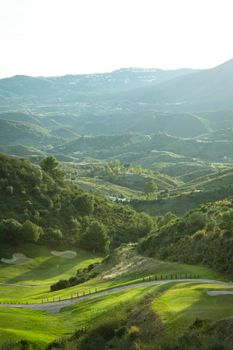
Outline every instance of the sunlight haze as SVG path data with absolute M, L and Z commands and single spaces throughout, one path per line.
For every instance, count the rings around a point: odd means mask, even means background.
M 219 64 L 233 57 L 233 48 L 231 44 L 233 29 L 232 15 L 233 5 L 231 0 L 187 0 L 91 0 L 0 0 L 0 78 L 20 74 L 36 76 L 42 75 L 47 76 L 100 72 L 109 71 L 123 67 L 137 67 L 171 69 L 184 67 L 199 68 L 209 68 Z

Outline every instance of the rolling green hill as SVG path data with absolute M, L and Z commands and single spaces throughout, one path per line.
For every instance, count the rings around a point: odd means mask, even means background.
M 144 163 L 148 168 L 150 163 L 155 163 L 163 160 L 163 158 L 157 159 L 161 155 L 165 158 L 172 157 L 179 158 L 183 156 L 185 160 L 195 158 L 194 160 L 198 159 L 215 162 L 222 162 L 232 159 L 233 147 L 233 143 L 231 139 L 214 141 L 198 139 L 177 137 L 166 134 L 159 133 L 159 134 L 144 135 L 136 134 L 131 134 L 108 136 L 83 136 L 59 146 L 52 151 L 54 152 L 79 157 L 90 157 L 100 159 L 106 159 L 113 158 L 121 160 L 123 162 L 131 162 L 139 164 Z M 157 152 L 169 152 L 162 154 Z
M 17 76 L 0 80 L 0 152 L 0 174 L 0 350 L 193 350 L 231 350 L 233 325 L 232 313 L 233 297 L 225 294 L 232 292 L 233 258 L 233 59 L 209 70 L 170 70 L 130 68 L 99 74 L 70 75 L 59 77 L 41 77 Z
M 48 130 L 37 125 L 18 121 L 0 119 L 0 141 L 2 146 L 9 145 L 16 145 L 20 144 L 34 147 L 39 146 L 45 146 L 51 143 L 55 143 L 59 141 L 55 137 L 51 136 Z
M 11 241 L 15 244 L 22 239 L 25 226 L 25 240 L 31 241 L 36 240 L 50 244 L 58 244 L 71 243 L 77 246 L 82 246 L 85 242 L 82 238 L 88 231 L 92 224 L 107 232 L 102 243 L 102 249 L 104 250 L 104 244 L 116 246 L 122 242 L 126 242 L 131 240 L 136 241 L 138 237 L 143 235 L 150 230 L 153 225 L 153 220 L 148 217 L 137 213 L 130 208 L 118 205 L 103 197 L 83 192 L 80 188 L 64 180 L 63 175 L 58 163 L 52 158 L 45 158 L 42 168 L 38 165 L 34 165 L 26 160 L 0 154 L 0 186 L 1 190 L 0 195 L 1 200 L 0 213 L 0 218 L 2 221 L 0 227 L 0 239 L 7 242 Z M 30 235 L 35 231 L 39 230 L 40 234 L 36 239 Z M 97 236 L 93 243 L 98 243 L 98 231 Z
M 157 228 L 154 233 L 150 235 L 141 242 L 141 251 L 146 251 L 150 254 L 155 255 L 158 257 L 181 262 L 192 263 L 205 264 L 212 267 L 217 270 L 226 272 L 232 277 L 232 268 L 233 264 L 232 255 L 232 219 L 233 215 L 232 204 L 232 196 L 227 199 L 211 203 L 204 204 L 186 214 L 184 217 L 178 218 L 174 215 L 169 214 L 159 220 Z

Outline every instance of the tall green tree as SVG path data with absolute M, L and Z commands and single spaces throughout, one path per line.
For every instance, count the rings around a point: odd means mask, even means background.
M 8 219 L 6 219 L 1 221 L 0 224 L 0 240 L 13 243 L 20 241 L 21 229 L 22 225 L 16 220 L 12 218 Z
M 43 231 L 41 227 L 35 224 L 28 220 L 26 220 L 23 224 L 20 231 L 21 233 L 22 239 L 28 242 L 37 242 L 43 233 Z
M 147 195 L 148 197 L 155 193 L 156 192 L 158 188 L 156 182 L 153 180 L 148 180 L 150 181 L 146 181 L 144 185 L 144 191 Z
M 41 168 L 46 172 L 52 177 L 57 179 L 62 178 L 64 174 L 63 173 L 60 167 L 60 165 L 56 158 L 53 156 L 49 156 L 45 158 L 40 162 L 40 164 Z
M 97 252 L 101 253 L 105 253 L 108 252 L 109 246 L 109 239 L 107 227 L 103 224 L 96 220 L 93 220 L 83 235 L 81 239 L 80 244 L 84 249 L 91 250 L 93 253 Z

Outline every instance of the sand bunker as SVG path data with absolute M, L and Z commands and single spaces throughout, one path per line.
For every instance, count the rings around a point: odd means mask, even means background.
M 61 257 L 67 259 L 72 259 L 76 257 L 77 255 L 78 254 L 74 251 L 69 250 L 65 251 L 61 251 L 63 252 L 55 251 L 51 251 L 51 254 L 55 256 Z
M 229 291 L 225 290 L 226 291 L 208 291 L 207 294 L 211 296 L 227 295 L 233 295 L 233 291 Z
M 26 263 L 30 261 L 32 261 L 32 259 L 26 257 L 24 254 L 20 253 L 16 253 L 14 254 L 13 254 L 11 259 L 2 258 L 1 261 L 4 263 L 8 264 L 21 265 Z

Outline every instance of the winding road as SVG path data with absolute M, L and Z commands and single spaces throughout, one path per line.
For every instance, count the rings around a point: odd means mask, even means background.
M 26 304 L 0 304 L 0 307 L 17 308 L 22 308 L 34 310 L 44 310 L 51 313 L 58 313 L 62 309 L 77 302 L 88 299 L 106 295 L 111 294 L 117 292 L 124 291 L 144 286 L 151 286 L 168 283 L 181 282 L 194 282 L 206 284 L 215 284 L 227 287 L 233 287 L 231 283 L 224 282 L 215 280 L 203 279 L 195 279 L 189 278 L 191 279 L 172 279 L 143 282 L 116 287 L 107 290 L 103 290 L 98 292 L 70 299 L 58 301 L 50 302 Z

